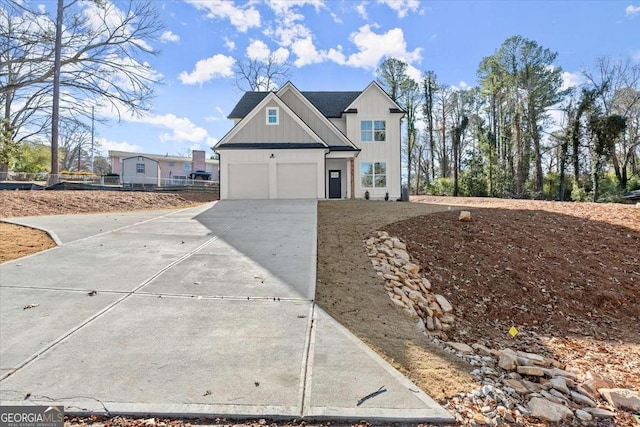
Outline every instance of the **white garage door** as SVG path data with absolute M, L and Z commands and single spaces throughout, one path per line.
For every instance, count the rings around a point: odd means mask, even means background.
M 229 182 L 228 193 L 228 199 L 269 199 L 269 164 L 228 164 L 228 178 Z
M 284 199 L 317 198 L 317 164 L 313 163 L 296 163 L 292 164 L 282 163 L 277 165 L 277 198 Z

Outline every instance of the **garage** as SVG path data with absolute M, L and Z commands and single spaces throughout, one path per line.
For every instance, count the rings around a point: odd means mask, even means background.
M 276 165 L 277 179 L 277 198 L 282 199 L 290 199 L 313 198 L 317 198 L 317 179 L 318 173 L 317 168 L 317 164 L 313 163 L 282 163 Z
M 234 184 L 228 187 L 228 199 L 269 199 L 269 163 L 255 164 L 250 164 L 236 163 L 228 165 L 228 179 Z

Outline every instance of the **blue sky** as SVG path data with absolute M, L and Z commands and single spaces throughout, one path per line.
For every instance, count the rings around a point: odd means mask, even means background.
M 207 150 L 233 126 L 226 117 L 242 94 L 235 86 L 231 67 L 235 58 L 251 55 L 257 58 L 276 51 L 293 63 L 290 80 L 301 90 L 361 90 L 374 79 L 376 64 L 389 55 L 408 62 L 415 77 L 425 70 L 434 70 L 441 82 L 459 87 L 476 84 L 476 69 L 482 58 L 493 53 L 505 39 L 513 35 L 521 35 L 559 53 L 557 64 L 563 68 L 567 85 L 580 83 L 580 69 L 592 67 L 598 56 L 622 57 L 640 63 L 640 4 L 638 0 L 616 1 L 513 1 L 319 0 L 224 2 L 186 0 L 156 2 L 166 28 L 159 44 L 160 55 L 146 59 L 163 78 L 163 84 L 157 88 L 152 111 L 142 118 L 113 121 L 98 125 L 96 131 L 104 153 L 110 149 L 162 154 L 187 154 L 194 148 Z

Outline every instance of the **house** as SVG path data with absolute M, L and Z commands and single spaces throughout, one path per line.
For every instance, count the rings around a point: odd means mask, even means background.
M 221 199 L 336 198 L 364 198 L 367 191 L 371 199 L 398 199 L 401 194 L 401 166 L 400 121 L 405 113 L 376 82 L 372 82 L 361 92 L 301 92 L 290 81 L 278 90 L 273 92 L 246 92 L 228 116 L 236 124 L 214 147 L 220 158 Z
M 157 161 L 160 169 L 160 185 L 179 185 L 188 180 L 190 174 L 194 171 L 199 170 L 203 170 L 210 173 L 212 181 L 218 181 L 219 177 L 219 163 L 217 159 L 207 159 L 205 151 L 201 150 L 192 150 L 192 157 L 162 155 L 109 150 L 108 155 L 111 163 L 112 173 L 121 175 L 121 182 L 125 184 L 130 182 L 129 175 L 129 171 L 123 171 L 123 161 L 128 158 L 140 156 Z
M 143 185 L 160 186 L 160 168 L 159 161 L 140 155 L 138 156 L 133 156 L 122 159 L 122 185 Z

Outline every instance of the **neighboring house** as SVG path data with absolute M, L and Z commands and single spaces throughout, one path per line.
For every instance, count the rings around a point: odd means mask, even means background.
M 301 92 L 290 81 L 276 92 L 246 92 L 228 117 L 235 121 L 235 126 L 214 147 L 220 158 L 221 199 L 332 198 L 364 198 L 367 191 L 371 198 L 382 199 L 387 195 L 391 200 L 401 197 L 401 166 L 400 121 L 405 113 L 375 81 L 361 92 Z
M 110 150 L 108 153 L 113 173 L 121 175 L 121 182 L 125 183 L 129 182 L 127 177 L 123 171 L 123 160 L 130 157 L 141 156 L 157 161 L 160 168 L 160 185 L 178 185 L 185 182 L 193 171 L 199 170 L 203 170 L 210 173 L 212 181 L 219 181 L 219 162 L 215 159 L 207 159 L 205 151 L 201 150 L 193 150 L 191 158 L 187 157 L 139 153 Z
M 124 158 L 122 161 L 122 185 L 145 185 L 160 186 L 160 168 L 159 161 L 141 155 Z

